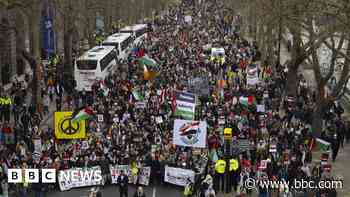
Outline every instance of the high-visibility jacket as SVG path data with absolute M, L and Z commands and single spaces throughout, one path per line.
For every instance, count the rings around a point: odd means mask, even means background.
M 238 161 L 236 160 L 238 159 L 230 159 L 229 171 L 231 172 L 232 171 L 236 171 L 238 169 L 239 165 Z
M 0 98 L 0 105 L 4 105 L 5 99 L 1 97 Z
M 6 98 L 4 102 L 6 106 L 7 105 L 12 105 L 12 101 L 11 98 L 7 97 L 9 98 Z
M 215 165 L 215 171 L 220 174 L 223 174 L 225 172 L 226 166 L 226 161 L 220 159 L 220 160 L 217 161 Z

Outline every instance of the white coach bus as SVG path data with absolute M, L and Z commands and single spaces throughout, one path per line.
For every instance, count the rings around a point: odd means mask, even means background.
M 125 60 L 127 59 L 131 51 L 131 47 L 134 40 L 131 33 L 117 33 L 110 36 L 105 40 L 102 43 L 103 46 L 114 46 L 117 53 L 118 60 L 122 59 Z
M 75 61 L 75 67 L 74 76 L 77 85 L 76 89 L 79 91 L 85 90 L 86 91 L 92 91 L 92 85 L 98 80 L 104 80 L 107 76 L 115 71 L 117 67 L 117 60 L 116 62 L 117 55 L 115 51 L 113 46 L 95 46 L 95 47 L 86 52 L 80 57 Z
M 140 43 L 147 35 L 148 29 L 148 25 L 146 24 L 136 24 L 134 25 L 128 26 L 121 29 L 120 32 L 123 33 L 131 33 L 133 36 L 135 41 L 134 42 L 136 45 Z

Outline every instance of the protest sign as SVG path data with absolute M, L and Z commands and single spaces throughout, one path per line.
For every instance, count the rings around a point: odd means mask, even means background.
M 194 171 L 186 169 L 177 168 L 171 167 L 166 166 L 165 169 L 164 181 L 166 182 L 180 186 L 184 186 L 188 184 L 188 179 L 190 179 L 193 183 L 194 181 L 195 175 Z
M 192 23 L 192 16 L 188 15 L 186 15 L 184 19 L 186 23 L 188 23 L 190 26 Z
M 177 145 L 191 147 L 205 148 L 206 146 L 207 127 L 207 123 L 204 121 L 192 121 L 176 119 L 174 124 L 173 135 L 173 143 Z
M 94 166 L 96 167 L 86 168 L 75 168 L 64 170 L 59 171 L 59 176 L 58 176 L 60 191 L 65 191 L 69 190 L 73 188 L 85 187 L 89 186 L 102 185 L 103 183 L 102 174 L 100 166 Z
M 117 180 L 120 175 L 122 171 L 129 177 L 131 176 L 131 174 L 130 167 L 127 165 L 118 165 L 114 166 L 110 165 L 111 181 L 112 184 L 117 184 L 118 182 Z
M 193 120 L 195 115 L 196 97 L 195 95 L 187 92 L 176 92 L 175 94 L 176 100 L 176 104 L 175 115 L 184 119 L 189 120 Z
M 136 102 L 135 105 L 137 109 L 142 109 L 146 108 L 146 102 Z
M 122 170 L 126 175 L 127 175 L 129 179 L 129 183 L 133 183 L 133 179 L 131 171 L 130 166 L 126 165 L 118 165 L 112 166 L 112 165 L 110 166 L 111 180 L 112 184 L 118 184 L 118 178 L 120 175 Z M 151 170 L 150 167 L 143 167 L 138 169 L 138 183 L 144 185 L 148 185 L 149 183 Z
M 33 140 L 34 146 L 34 152 L 41 153 L 42 153 L 42 142 L 40 138 L 39 139 L 35 139 Z
M 265 111 L 265 105 L 257 105 L 257 112 L 261 112 L 264 113 Z
M 189 90 L 195 94 L 204 97 L 209 96 L 210 92 L 209 84 L 209 80 L 208 77 L 204 76 L 202 76 L 200 77 L 192 78 L 188 80 L 188 82 Z
M 98 122 L 103 122 L 104 121 L 104 117 L 103 114 L 97 114 L 97 118 Z

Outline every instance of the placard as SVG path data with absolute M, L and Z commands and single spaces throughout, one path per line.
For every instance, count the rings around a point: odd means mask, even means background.
M 193 121 L 176 119 L 174 123 L 173 136 L 173 143 L 177 145 L 191 147 L 204 148 L 206 147 L 207 127 L 207 123 L 204 121 Z
M 192 183 L 193 182 L 194 182 L 195 175 L 194 171 L 186 169 L 170 167 L 166 166 L 165 169 L 164 181 L 175 185 L 182 186 L 186 186 L 188 183 L 188 179 L 190 179 Z
M 133 179 L 131 171 L 130 166 L 126 165 L 116 165 L 114 166 L 110 165 L 111 180 L 112 184 L 118 184 L 118 178 L 123 170 L 126 175 L 127 175 L 129 179 L 129 183 L 133 183 Z M 149 167 L 143 167 L 138 169 L 139 170 L 138 175 L 138 183 L 147 186 L 149 183 L 151 171 L 151 168 Z
M 75 168 L 64 170 L 59 171 L 58 182 L 59 180 L 59 186 L 61 191 L 65 191 L 69 190 L 73 188 L 85 187 L 90 186 L 102 185 L 103 184 L 103 180 L 98 180 L 97 175 L 98 174 L 102 175 L 102 172 L 100 166 L 94 166 L 96 167 L 86 168 Z M 78 180 L 74 182 L 69 180 L 66 180 L 63 176 L 64 173 L 69 173 L 69 171 L 79 171 L 79 173 L 77 174 L 91 173 L 92 177 L 91 179 L 83 179 L 81 175 Z M 99 171 L 98 173 L 96 172 Z
M 97 118 L 98 122 L 104 122 L 104 118 L 103 114 L 97 114 Z

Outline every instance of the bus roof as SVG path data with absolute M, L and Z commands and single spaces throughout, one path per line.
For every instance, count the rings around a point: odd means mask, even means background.
M 129 33 L 117 33 L 112 35 L 108 37 L 107 38 L 107 39 L 102 42 L 104 43 L 120 43 L 129 38 L 130 36 L 131 38 L 131 34 Z
M 135 31 L 141 29 L 146 28 L 149 26 L 146 24 L 134 24 L 136 25 L 127 26 L 123 28 L 120 30 L 121 32 L 126 31 Z
M 113 50 L 116 48 L 112 46 L 96 46 L 86 52 L 81 56 L 80 56 L 78 60 L 84 59 L 85 60 L 98 60 L 103 58 L 104 57 Z

